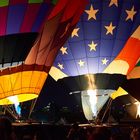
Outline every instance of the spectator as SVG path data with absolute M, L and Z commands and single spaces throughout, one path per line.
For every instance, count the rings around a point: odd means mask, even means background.
M 88 140 L 110 140 L 111 134 L 110 130 L 108 128 L 100 127 L 102 128 L 98 127 L 100 128 L 96 128 L 91 135 L 91 137 L 90 135 Z
M 11 121 L 7 118 L 2 117 L 1 119 L 0 117 L 0 140 L 2 137 L 2 140 L 16 140 L 16 138 L 12 130 L 12 126 Z
M 86 140 L 86 131 L 82 128 L 79 127 L 77 123 L 74 123 L 68 133 L 67 138 L 69 140 Z
M 133 140 L 140 140 L 140 128 L 133 128 L 132 132 L 131 133 L 130 138 Z

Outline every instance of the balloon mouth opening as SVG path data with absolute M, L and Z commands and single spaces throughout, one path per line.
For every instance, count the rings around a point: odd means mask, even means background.
M 94 90 L 86 90 L 81 92 L 81 97 L 83 112 L 87 120 L 95 120 L 97 117 L 100 111 L 107 101 L 112 93 L 117 90 L 107 89 L 96 89 Z
M 36 94 L 19 94 L 21 95 L 16 95 L 8 97 L 1 99 L 0 100 L 0 105 L 6 105 L 15 104 L 17 102 L 23 102 L 31 100 L 36 98 L 39 96 Z M 12 99 L 16 97 L 16 100 L 12 100 Z

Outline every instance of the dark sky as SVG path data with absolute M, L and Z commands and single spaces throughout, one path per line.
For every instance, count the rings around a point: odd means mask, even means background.
M 62 106 L 67 106 L 71 108 L 72 107 L 77 105 L 75 104 L 79 104 L 80 100 L 79 102 L 79 95 L 71 95 L 69 94 L 70 90 L 64 85 L 61 83 L 60 85 L 60 83 L 55 81 L 51 76 L 48 76 L 48 77 L 40 94 L 39 98 L 37 99 L 36 106 L 37 109 L 44 107 L 42 106 L 47 106 L 49 102 L 53 102 L 57 105 L 61 107 Z

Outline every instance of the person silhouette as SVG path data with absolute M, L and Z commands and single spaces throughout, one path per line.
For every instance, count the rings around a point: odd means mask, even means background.
M 12 129 L 12 125 L 11 121 L 7 118 L 6 117 L 2 117 L 1 119 L 0 117 L 0 140 L 2 137 L 2 140 L 15 140 L 16 139 L 15 135 L 13 135 L 12 131 L 13 133 Z

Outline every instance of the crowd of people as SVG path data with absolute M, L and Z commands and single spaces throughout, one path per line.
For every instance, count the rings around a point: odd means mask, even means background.
M 127 127 L 127 129 L 123 128 L 125 130 L 121 131 L 121 130 L 118 126 L 117 128 L 113 127 L 93 127 L 87 128 L 83 127 L 79 127 L 78 124 L 73 124 L 71 128 L 68 133 L 67 138 L 67 140 L 140 140 L 140 128 L 138 127 L 133 127 L 128 129 Z
M 16 132 L 11 122 L 8 118 L 3 118 L 5 117 L 1 118 L 0 119 L 0 140 L 140 140 L 140 128 L 138 127 L 131 127 L 126 129 L 126 132 L 124 128 L 123 132 L 119 127 L 115 128 L 115 127 L 93 127 L 82 127 L 77 124 L 79 123 L 75 123 L 68 128 L 66 129 L 68 130 L 61 132 L 63 133 L 63 137 L 60 133 L 51 132 L 51 135 L 60 135 L 62 136 L 51 137 L 48 131 L 49 130 L 44 130 L 44 131 L 42 134 L 41 129 L 39 132 L 39 130 L 34 132 L 28 130 L 26 134 L 21 131 Z M 48 134 L 48 137 L 46 137 L 43 133 L 46 133 L 47 136 Z M 55 130 L 57 129 L 53 130 L 51 131 L 56 131 L 59 129 Z M 19 133 L 21 133 L 20 137 L 19 138 Z M 65 130 L 65 129 L 66 128 L 62 129 Z

